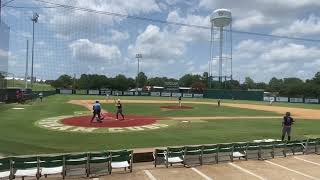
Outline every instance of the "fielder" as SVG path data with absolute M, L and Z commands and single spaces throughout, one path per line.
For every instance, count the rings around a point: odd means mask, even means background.
M 183 97 L 179 96 L 178 101 L 180 108 L 182 105 L 182 98 Z
M 270 105 L 271 107 L 274 101 L 274 99 L 270 98 L 269 106 Z
M 109 93 L 106 93 L 106 98 L 105 96 L 106 100 L 106 102 L 107 104 L 110 97 Z
M 289 142 L 291 138 L 291 127 L 294 122 L 293 118 L 290 116 L 290 112 L 286 112 L 286 114 L 283 118 L 282 127 L 282 141 L 284 141 L 285 136 L 287 133 L 288 139 Z
M 116 120 L 118 120 L 119 113 L 122 117 L 122 121 L 123 120 L 125 119 L 123 113 L 122 109 L 122 105 L 120 101 L 120 99 L 118 99 L 117 102 L 114 100 L 116 105 L 115 105 L 117 108 L 116 116 Z

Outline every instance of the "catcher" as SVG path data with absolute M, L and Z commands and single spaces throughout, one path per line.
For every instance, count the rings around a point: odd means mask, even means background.
M 125 119 L 123 113 L 122 109 L 122 105 L 120 101 L 120 99 L 118 99 L 117 102 L 114 100 L 116 105 L 115 105 L 117 108 L 116 116 L 116 120 L 118 120 L 119 113 L 122 117 L 122 121 L 123 120 Z

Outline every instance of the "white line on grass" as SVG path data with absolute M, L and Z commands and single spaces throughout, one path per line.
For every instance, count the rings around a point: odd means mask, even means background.
M 263 180 L 267 180 L 266 179 L 254 173 L 239 166 L 233 163 L 230 163 L 228 164 L 244 172 L 256 177 L 259 179 Z
M 298 157 L 293 157 L 296 159 L 309 163 L 320 166 L 320 164 L 315 162 L 303 159 Z
M 310 179 L 316 180 L 320 180 L 320 179 L 309 175 L 295 170 L 291 169 L 276 163 L 266 160 L 265 162 L 266 162 L 275 166 L 277 166 L 287 170 L 293 172 L 297 174 L 299 174 L 306 177 Z
M 213 179 L 209 177 L 197 169 L 195 168 L 191 168 L 192 170 L 204 178 L 204 179 L 209 180 L 213 180 Z
M 144 170 L 145 174 L 147 175 L 150 180 L 157 180 L 151 173 L 150 171 L 146 170 Z

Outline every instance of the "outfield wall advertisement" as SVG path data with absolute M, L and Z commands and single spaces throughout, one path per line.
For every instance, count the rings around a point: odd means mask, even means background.
M 99 95 L 100 93 L 100 91 L 98 90 L 89 90 L 88 93 L 90 95 Z
M 303 103 L 303 98 L 290 98 L 290 102 L 293 103 Z
M 159 92 L 151 92 L 151 96 L 155 96 L 158 97 L 162 94 Z
M 289 100 L 289 98 L 287 97 L 276 97 L 276 101 L 279 102 L 288 102 Z

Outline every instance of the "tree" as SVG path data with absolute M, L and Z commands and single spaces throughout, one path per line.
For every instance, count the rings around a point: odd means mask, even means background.
M 147 85 L 152 86 L 157 86 L 164 87 L 165 85 L 165 83 L 167 79 L 166 77 L 155 77 L 153 78 L 149 78 L 147 82 Z
M 244 84 L 246 84 L 247 88 L 250 89 L 254 89 L 255 88 L 255 84 L 254 80 L 249 77 L 246 77 L 245 80 Z
M 209 73 L 208 72 L 204 72 L 201 79 L 202 79 L 203 84 L 207 87 L 210 87 L 208 86 L 209 80 Z
M 58 79 L 52 82 L 51 85 L 52 86 L 56 88 L 71 88 L 73 83 L 73 80 L 71 76 L 64 74 L 66 75 L 61 75 Z
M 179 84 L 180 86 L 191 87 L 193 83 L 198 82 L 202 81 L 201 80 L 201 76 L 199 75 L 185 74 L 187 75 L 185 75 L 179 79 Z
M 123 91 L 128 90 L 129 88 L 128 80 L 127 80 L 126 76 L 125 76 L 121 74 L 118 75 L 114 78 L 112 80 L 112 89 Z
M 147 83 L 148 78 L 147 77 L 143 72 L 139 72 L 137 80 L 138 80 L 138 82 L 139 88 L 144 87 Z
M 274 77 L 269 81 L 269 84 L 268 91 L 275 92 L 279 92 L 283 86 L 283 81 L 282 79 L 278 79 Z

